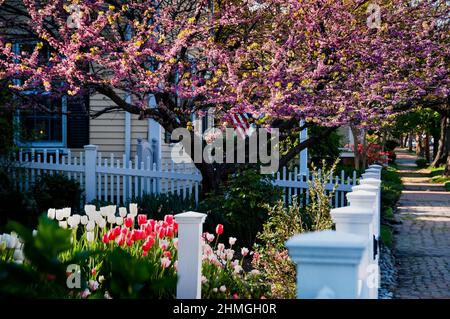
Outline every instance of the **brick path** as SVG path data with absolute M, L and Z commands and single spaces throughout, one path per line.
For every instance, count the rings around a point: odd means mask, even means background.
M 397 154 L 397 161 L 399 165 L 399 169 L 405 188 L 400 199 L 396 216 L 402 223 L 396 226 L 395 245 L 395 253 L 398 275 L 396 288 L 394 292 L 394 298 L 408 299 L 427 298 L 450 298 L 450 192 L 446 192 L 439 186 L 427 184 L 427 171 L 415 171 L 415 156 L 399 150 Z

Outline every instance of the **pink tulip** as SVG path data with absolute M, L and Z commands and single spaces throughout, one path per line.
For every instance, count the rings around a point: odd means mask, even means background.
M 244 247 L 241 249 L 241 253 L 243 257 L 244 255 L 244 257 L 248 255 L 249 251 L 249 249 Z
M 168 268 L 170 266 L 171 262 L 169 258 L 165 257 L 164 256 L 161 260 L 161 264 L 163 268 Z

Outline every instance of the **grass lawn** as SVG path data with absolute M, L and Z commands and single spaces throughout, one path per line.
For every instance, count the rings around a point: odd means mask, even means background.
M 447 191 L 450 191 L 450 177 L 446 177 L 442 175 L 444 171 L 444 166 L 443 166 L 436 168 L 431 168 L 430 166 L 431 174 L 430 172 L 431 177 L 430 181 L 433 183 L 443 184 Z

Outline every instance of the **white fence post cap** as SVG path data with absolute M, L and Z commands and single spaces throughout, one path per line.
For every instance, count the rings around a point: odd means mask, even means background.
M 178 224 L 203 224 L 207 215 L 206 214 L 190 211 L 189 212 L 181 213 L 174 216 L 175 219 Z
M 364 173 L 360 175 L 363 177 L 363 179 L 370 178 L 379 178 L 379 173 L 375 173 L 369 172 L 368 173 Z
M 367 240 L 360 236 L 352 234 L 330 230 L 325 230 L 321 231 L 305 233 L 296 235 L 289 239 L 285 244 L 289 250 L 289 254 L 295 262 L 306 263 L 316 263 L 318 262 L 326 264 L 358 264 L 362 258 L 362 254 L 367 245 Z
M 369 168 L 373 168 L 381 170 L 383 167 L 383 166 L 377 164 L 376 164 L 369 165 Z
M 365 184 L 372 185 L 378 187 L 381 185 L 381 180 L 376 178 L 363 178 L 365 179 L 360 179 L 360 185 L 367 185 Z
M 347 207 L 342 207 L 330 210 L 330 213 L 333 220 L 336 224 L 340 223 L 353 224 L 367 224 L 371 222 L 373 218 L 373 210 L 369 208 L 365 208 L 350 206 L 345 206 Z
M 381 170 L 374 168 L 370 168 L 366 169 L 364 173 L 375 174 L 379 175 L 381 174 Z
M 93 145 L 92 144 L 88 145 L 85 145 L 84 148 L 86 150 L 95 150 L 99 147 L 97 145 Z

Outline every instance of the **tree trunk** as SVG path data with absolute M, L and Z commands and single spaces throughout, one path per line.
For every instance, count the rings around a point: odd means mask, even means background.
M 361 155 L 362 159 L 362 168 L 364 169 L 366 168 L 367 160 L 367 145 L 366 132 L 364 129 L 363 134 L 363 145 L 362 150 L 363 150 Z
M 429 164 L 430 160 L 430 155 L 429 138 L 429 134 L 427 131 L 424 143 L 424 151 L 425 157 Z
M 409 133 L 408 138 L 408 149 L 411 153 L 413 149 L 413 137 L 412 133 Z
M 358 129 L 355 127 L 351 126 L 351 131 L 353 136 L 354 144 L 354 165 L 356 170 L 358 170 L 360 167 L 360 155 L 358 147 L 359 143 Z
M 450 148 L 448 145 L 450 142 L 450 121 L 449 117 L 445 116 L 442 116 L 441 115 L 439 144 L 437 150 L 436 155 L 432 164 L 433 167 L 438 167 L 443 164 L 447 161 L 447 158 Z

